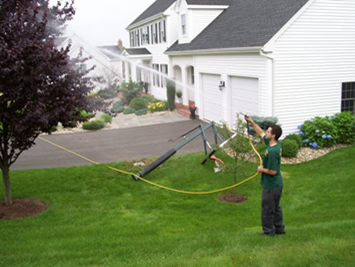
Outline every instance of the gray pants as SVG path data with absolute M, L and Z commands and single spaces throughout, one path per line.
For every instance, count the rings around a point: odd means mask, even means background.
M 281 233 L 285 233 L 285 227 L 283 224 L 283 219 L 282 210 L 279 204 L 281 199 L 282 191 L 282 187 L 277 190 L 263 189 L 262 198 L 262 226 L 264 233 L 270 234 Z

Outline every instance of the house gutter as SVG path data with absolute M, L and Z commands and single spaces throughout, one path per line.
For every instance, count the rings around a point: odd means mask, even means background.
M 239 53 L 260 53 L 262 47 L 244 47 L 240 48 L 231 48 L 215 49 L 195 50 L 177 51 L 173 51 L 169 52 L 165 51 L 164 54 L 171 56 L 176 56 L 191 55 L 195 55 L 214 54 L 220 54 Z

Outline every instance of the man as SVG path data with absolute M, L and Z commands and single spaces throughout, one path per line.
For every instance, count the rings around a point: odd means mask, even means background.
M 283 219 L 282 210 L 279 204 L 281 198 L 283 186 L 283 182 L 280 170 L 281 158 L 281 144 L 277 141 L 282 134 L 282 130 L 280 126 L 272 125 L 267 129 L 266 133 L 249 117 L 245 115 L 245 119 L 250 122 L 256 132 L 264 141 L 267 147 L 267 149 L 263 157 L 263 165 L 258 167 L 256 170 L 262 174 L 261 181 L 261 185 L 263 186 L 262 201 L 262 221 L 263 235 L 285 234 L 285 227 L 283 224 Z

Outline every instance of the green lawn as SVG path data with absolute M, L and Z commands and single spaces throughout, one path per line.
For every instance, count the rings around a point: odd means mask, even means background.
M 156 188 L 141 181 L 136 182 L 129 176 L 112 171 L 105 165 L 38 170 L 11 171 L 12 192 L 14 198 L 36 198 L 48 203 L 49 207 L 44 213 L 30 218 L 4 221 L 0 219 L 0 266 L 175 266 L 355 266 L 355 146 L 335 150 L 317 160 L 295 165 L 283 165 L 284 189 L 282 203 L 287 234 L 283 236 L 268 237 L 260 236 L 261 230 L 260 222 L 261 190 L 259 177 L 237 188 L 236 192 L 248 196 L 248 201 L 236 204 L 218 202 L 218 197 L 221 193 L 205 195 L 185 195 Z M 193 191 L 207 191 L 225 187 L 234 183 L 230 175 L 214 173 L 210 162 L 204 166 L 199 163 L 204 159 L 201 153 L 173 157 L 147 176 L 148 180 L 174 188 Z M 139 172 L 131 164 L 122 162 L 111 165 L 128 171 Z M 257 169 L 254 163 L 250 168 L 250 176 Z M 2 183 L 0 189 L 0 198 L 4 199 Z

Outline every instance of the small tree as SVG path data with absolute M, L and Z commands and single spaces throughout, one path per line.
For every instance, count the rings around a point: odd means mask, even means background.
M 71 20 L 75 12 L 73 8 L 73 1 L 62 6 L 59 0 L 56 6 L 49 7 L 48 0 L 0 1 L 0 67 L 1 71 L 0 80 L 0 165 L 4 184 L 6 205 L 12 205 L 9 171 L 11 166 L 17 159 L 23 151 L 28 149 L 35 144 L 35 140 L 41 132 L 49 132 L 60 122 L 65 126 L 81 119 L 81 110 L 92 112 L 95 108 L 94 103 L 90 101 L 87 95 L 93 88 L 89 79 L 84 78 L 88 71 L 84 72 L 77 71 L 75 67 L 84 63 L 86 59 L 78 58 L 71 61 L 68 56 L 70 45 L 64 49 L 58 50 L 52 41 L 61 34 L 67 20 Z
M 233 173 L 234 183 L 237 183 L 237 179 L 240 177 L 246 177 L 247 175 L 245 169 L 245 165 L 250 161 L 253 156 L 252 149 L 249 142 L 248 137 L 245 136 L 247 123 L 239 117 L 239 114 L 237 114 L 236 128 L 235 133 L 237 134 L 236 137 L 230 140 L 225 147 L 223 151 L 232 157 L 233 161 L 226 163 L 225 171 Z M 234 133 L 229 129 L 225 123 L 223 123 L 221 133 L 226 140 L 231 137 Z
M 168 81 L 167 84 L 167 97 L 168 107 L 170 111 L 174 110 L 175 106 L 175 97 L 176 91 L 175 82 L 171 81 Z

